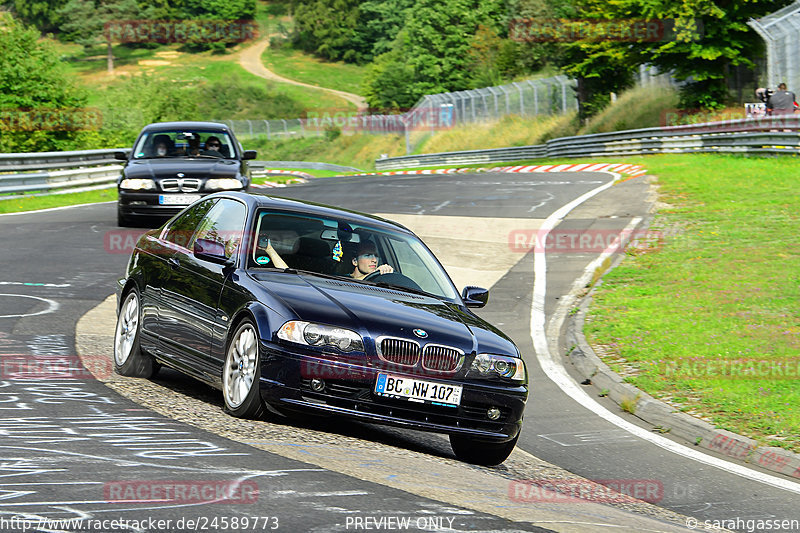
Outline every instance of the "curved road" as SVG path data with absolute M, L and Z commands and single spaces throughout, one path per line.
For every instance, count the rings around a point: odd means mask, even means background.
M 430 516 L 454 518 L 454 529 L 537 530 L 532 525 L 495 518 L 500 515 L 559 530 L 586 531 L 606 529 L 666 531 L 676 529 L 665 520 L 675 515 L 645 508 L 639 509 L 659 518 L 653 522 L 610 508 L 566 503 L 553 508 L 527 491 L 514 492 L 522 480 L 567 477 L 537 457 L 585 477 L 612 485 L 626 480 L 657 489 L 650 497 L 660 506 L 700 520 L 742 520 L 740 530 L 747 530 L 746 519 L 798 519 L 797 493 L 726 472 L 652 444 L 595 415 L 544 375 L 532 332 L 535 256 L 508 247 L 509 233 L 531 235 L 564 205 L 611 180 L 608 174 L 566 173 L 558 174 L 494 174 L 325 179 L 276 193 L 387 215 L 415 229 L 440 257 L 459 286 L 471 281 L 493 287 L 489 305 L 479 313 L 512 336 L 528 361 L 533 387 L 518 451 L 499 469 L 478 469 L 454 463 L 441 435 L 407 433 L 360 424 L 300 427 L 260 424 L 249 447 L 177 422 L 194 400 L 214 408 L 217 395 L 169 372 L 156 384 L 179 393 L 154 400 L 171 418 L 144 410 L 93 381 L 43 379 L 42 361 L 74 358 L 73 333 L 78 318 L 107 297 L 128 256 L 116 252 L 127 234 L 112 227 L 113 205 L 100 205 L 34 214 L 0 217 L 0 243 L 4 252 L 0 262 L 0 351 L 4 356 L 0 407 L 6 410 L 0 428 L 5 499 L 0 505 L 0 518 L 27 508 L 31 517 L 108 516 L 110 511 L 127 516 L 169 517 L 210 514 L 208 508 L 187 500 L 181 513 L 171 506 L 113 501 L 108 492 L 121 489 L 118 482 L 183 479 L 194 484 L 255 482 L 261 492 L 260 515 L 273 509 L 288 530 L 347 530 L 347 517 Z M 648 187 L 640 178 L 609 188 L 577 206 L 557 228 L 571 231 L 618 231 L 647 216 Z M 505 478 L 506 497 L 489 504 L 464 498 L 452 506 L 451 496 L 406 479 L 402 491 L 370 474 L 379 466 L 370 460 L 380 453 L 382 457 L 400 456 L 419 470 L 469 476 L 461 483 L 482 483 L 489 500 L 489 484 Z M 596 254 L 567 248 L 547 254 L 547 281 L 542 308 L 550 324 L 562 300 Z M 297 453 L 267 453 L 256 448 L 280 450 L 281 428 L 288 435 L 308 429 L 321 438 L 342 456 L 351 453 L 355 459 L 335 472 L 317 465 L 309 447 L 304 450 L 310 462 L 297 461 Z M 213 514 L 247 514 L 248 506 L 239 501 L 213 504 Z M 106 474 L 91 480 L 82 473 L 89 466 Z M 132 381 L 128 389 L 146 389 L 151 383 Z M 560 516 L 535 514 L 541 510 L 558 511 Z

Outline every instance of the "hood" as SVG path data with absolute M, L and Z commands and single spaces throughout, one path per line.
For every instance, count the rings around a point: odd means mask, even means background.
M 422 344 L 431 343 L 447 345 L 461 349 L 467 354 L 484 352 L 514 355 L 518 353 L 511 340 L 491 325 L 453 303 L 426 296 L 370 285 L 298 274 L 275 272 L 253 274 L 260 284 L 281 300 L 297 319 L 344 327 L 357 331 L 365 338 L 367 352 L 375 353 L 375 339 L 381 336 L 399 337 L 418 341 Z M 412 332 L 416 329 L 424 330 L 428 335 L 421 339 Z
M 158 180 L 165 178 L 178 178 L 177 173 L 183 173 L 185 178 L 192 178 L 201 179 L 235 177 L 239 174 L 240 164 L 239 160 L 211 159 L 167 158 L 153 159 L 131 160 L 124 169 L 124 178 L 137 178 Z

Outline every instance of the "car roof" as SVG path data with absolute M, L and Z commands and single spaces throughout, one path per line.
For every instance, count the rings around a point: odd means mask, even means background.
M 229 128 L 226 124 L 213 122 L 193 121 L 179 121 L 177 122 L 166 122 L 152 123 L 144 127 L 142 131 L 155 131 L 178 130 L 213 129 L 229 131 Z
M 252 207 L 260 207 L 273 208 L 283 211 L 287 210 L 309 215 L 335 218 L 360 225 L 366 225 L 379 228 L 413 234 L 408 228 L 396 222 L 372 215 L 342 208 L 300 200 L 264 195 L 232 191 L 230 192 L 217 193 L 208 197 L 224 197 L 237 198 L 244 201 Z

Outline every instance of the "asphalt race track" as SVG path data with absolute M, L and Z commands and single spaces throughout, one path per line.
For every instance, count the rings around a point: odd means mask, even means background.
M 120 395 L 77 369 L 68 380 L 30 366 L 29 361 L 60 360 L 79 369 L 75 346 L 75 327 L 81 317 L 107 299 L 128 258 L 125 243 L 139 232 L 115 227 L 115 205 L 105 204 L 0 217 L 0 372 L 0 531 L 13 530 L 12 517 L 63 519 L 173 520 L 170 524 L 136 524 L 140 530 L 221 530 L 225 518 L 233 530 L 328 531 L 380 530 L 521 531 L 670 531 L 682 529 L 675 512 L 702 521 L 739 519 L 745 532 L 747 520 L 800 519 L 800 486 L 789 478 L 771 474 L 771 485 L 709 465 L 688 442 L 682 456 L 638 437 L 580 404 L 546 375 L 540 362 L 564 353 L 556 327 L 573 284 L 599 252 L 566 245 L 546 253 L 546 284 L 534 295 L 536 257 L 522 245 L 563 206 L 611 181 L 607 173 L 543 173 L 331 178 L 270 193 L 380 214 L 401 222 L 417 232 L 442 260 L 459 288 L 468 283 L 491 287 L 490 304 L 477 312 L 511 336 L 521 349 L 530 370 L 532 388 L 522 436 L 508 468 L 484 469 L 456 463 L 443 436 L 347 423 L 268 424 L 271 432 L 284 431 L 288 436 L 319 434 L 327 449 L 353 455 L 348 465 L 327 468 L 324 461 L 293 444 L 291 453 L 274 444 L 282 437 L 273 435 L 265 448 L 226 438 L 225 431 L 185 424 L 181 398 L 219 412 L 218 394 L 172 372 L 160 374 L 156 384 L 176 392 L 167 409 L 151 410 Z M 570 502 L 549 510 L 560 514 L 536 515 L 546 505 L 512 488 L 544 470 L 517 468 L 516 464 L 544 460 L 583 477 L 613 486 L 625 481 L 656 488 L 649 499 L 666 512 L 648 511 L 649 517 L 628 513 L 622 505 L 601 510 Z M 649 212 L 649 186 L 640 178 L 609 187 L 577 205 L 556 228 L 568 234 L 611 234 L 646 222 Z M 472 489 L 478 496 L 461 500 L 376 476 L 374 458 L 395 455 L 419 471 L 446 472 L 464 486 L 491 477 L 509 489 L 505 502 L 481 503 L 480 484 Z M 540 306 L 544 325 L 556 330 L 547 346 L 535 345 L 531 333 Z M 206 488 L 228 496 L 225 501 L 211 502 L 195 493 Z M 151 383 L 130 379 L 127 388 L 147 388 Z M 183 490 L 179 498 L 164 497 L 164 489 Z M 148 405 L 166 405 L 166 400 L 150 397 Z M 607 404 L 608 410 L 622 417 L 619 407 Z M 96 360 L 101 373 L 109 361 Z M 626 415 L 629 422 L 642 426 L 636 417 Z M 392 518 L 409 518 L 407 527 Z M 105 530 L 135 531 L 130 527 Z

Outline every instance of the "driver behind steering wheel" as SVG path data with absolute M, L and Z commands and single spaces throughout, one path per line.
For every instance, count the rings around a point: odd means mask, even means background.
M 352 260 L 354 269 L 350 276 L 352 278 L 361 280 L 374 273 L 387 274 L 394 272 L 393 267 L 386 264 L 378 265 L 380 259 L 377 252 L 377 249 L 374 243 L 370 241 L 363 241 L 359 246 L 356 255 Z

